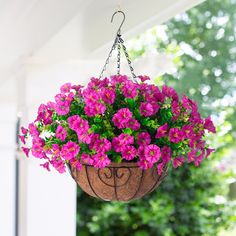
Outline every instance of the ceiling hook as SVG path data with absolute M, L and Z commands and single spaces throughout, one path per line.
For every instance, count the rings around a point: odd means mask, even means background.
M 118 13 L 121 13 L 123 15 L 123 19 L 118 29 L 117 34 L 119 34 L 120 36 L 121 32 L 121 28 L 124 22 L 126 17 L 124 12 L 120 10 L 116 11 L 112 16 L 111 21 L 112 24 L 114 16 Z

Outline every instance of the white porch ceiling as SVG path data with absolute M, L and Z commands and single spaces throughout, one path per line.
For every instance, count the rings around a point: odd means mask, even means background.
M 126 12 L 127 18 L 123 30 L 128 37 L 139 33 L 152 26 L 163 22 L 179 13 L 184 11 L 202 2 L 204 0 L 151 0 L 147 1 L 141 0 L 77 0 L 0 0 L 0 87 L 2 82 L 11 76 L 24 61 L 31 56 L 41 59 L 51 58 L 53 60 L 58 57 L 72 58 L 76 56 L 82 59 L 86 54 L 90 58 L 90 53 L 99 52 L 113 37 L 119 23 L 119 16 L 114 20 L 114 24 L 110 24 L 110 18 L 119 3 L 122 10 Z M 43 47 L 43 49 L 37 54 L 38 50 Z

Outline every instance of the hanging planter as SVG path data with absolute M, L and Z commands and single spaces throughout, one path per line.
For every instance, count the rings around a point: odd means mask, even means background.
M 67 83 L 61 86 L 60 93 L 55 96 L 55 101 L 39 105 L 38 114 L 35 121 L 29 124 L 27 128 L 21 127 L 22 134 L 19 136 L 23 144 L 29 143 L 29 147 L 21 147 L 28 157 L 31 151 L 32 156 L 44 160 L 43 167 L 50 171 L 51 166 L 60 173 L 64 173 L 67 165 L 72 176 L 81 188 L 90 195 L 104 200 L 127 201 L 140 198 L 154 190 L 162 181 L 167 174 L 167 167 L 172 165 L 175 169 L 186 162 L 198 166 L 204 158 L 209 156 L 213 149 L 209 148 L 204 139 L 206 130 L 215 133 L 215 128 L 210 117 L 203 119 L 198 111 L 197 103 L 184 95 L 180 98 L 174 89 L 164 85 L 161 89 L 157 86 L 146 83 L 150 78 L 146 76 L 136 76 L 133 69 L 119 29 L 113 45 L 99 78 L 92 78 L 86 87 Z M 117 65 L 117 75 L 103 78 L 103 74 L 113 51 L 116 47 L 118 52 Z M 120 75 L 120 52 L 122 48 L 131 70 L 132 79 L 125 75 Z
M 97 169 L 91 165 L 84 163 L 83 162 L 82 167 L 79 171 L 76 167 L 71 167 L 71 174 L 79 186 L 87 193 L 92 196 L 108 201 L 112 200 L 119 201 L 128 201 L 138 199 L 151 192 L 159 185 L 167 174 L 166 171 L 166 165 L 163 169 L 163 172 L 159 175 L 158 175 L 156 167 L 154 166 L 146 170 L 140 168 L 138 164 L 134 162 L 130 162 L 116 163 L 113 162 L 106 167 L 105 168 Z

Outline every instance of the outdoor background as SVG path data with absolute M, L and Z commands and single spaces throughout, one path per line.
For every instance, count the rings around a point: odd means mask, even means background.
M 236 224 L 235 206 L 236 190 L 236 79 L 236 0 L 209 0 L 176 17 L 165 24 L 151 29 L 127 43 L 133 59 L 144 56 L 145 52 L 154 50 L 160 53 L 164 53 L 170 58 L 176 69 L 172 69 L 169 74 L 159 75 L 155 78 L 155 83 L 160 86 L 166 84 L 175 88 L 180 94 L 185 93 L 193 99 L 198 101 L 201 112 L 204 117 L 211 115 L 217 127 L 217 134 L 211 138 L 212 146 L 216 148 L 216 152 L 207 160 L 203 161 L 199 168 L 190 165 L 171 171 L 169 175 L 157 190 L 143 199 L 127 203 L 105 202 L 89 197 L 78 188 L 77 205 L 77 235 L 82 236 L 91 235 L 108 236 L 125 235 L 144 236 L 197 236 L 236 235 L 233 229 Z

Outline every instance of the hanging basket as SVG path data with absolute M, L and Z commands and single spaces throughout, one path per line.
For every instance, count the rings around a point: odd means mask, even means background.
M 164 170 L 161 175 L 158 175 L 157 171 L 155 166 L 149 169 L 144 170 L 139 168 L 138 163 L 122 163 L 112 163 L 108 166 L 102 169 L 98 169 L 90 165 L 82 163 L 82 170 L 77 170 L 76 168 L 70 167 L 72 177 L 73 177 L 76 182 L 85 192 L 91 196 L 107 201 L 118 201 L 125 202 L 133 200 L 138 199 L 151 192 L 156 189 L 166 176 L 167 174 L 167 166 L 165 166 Z

